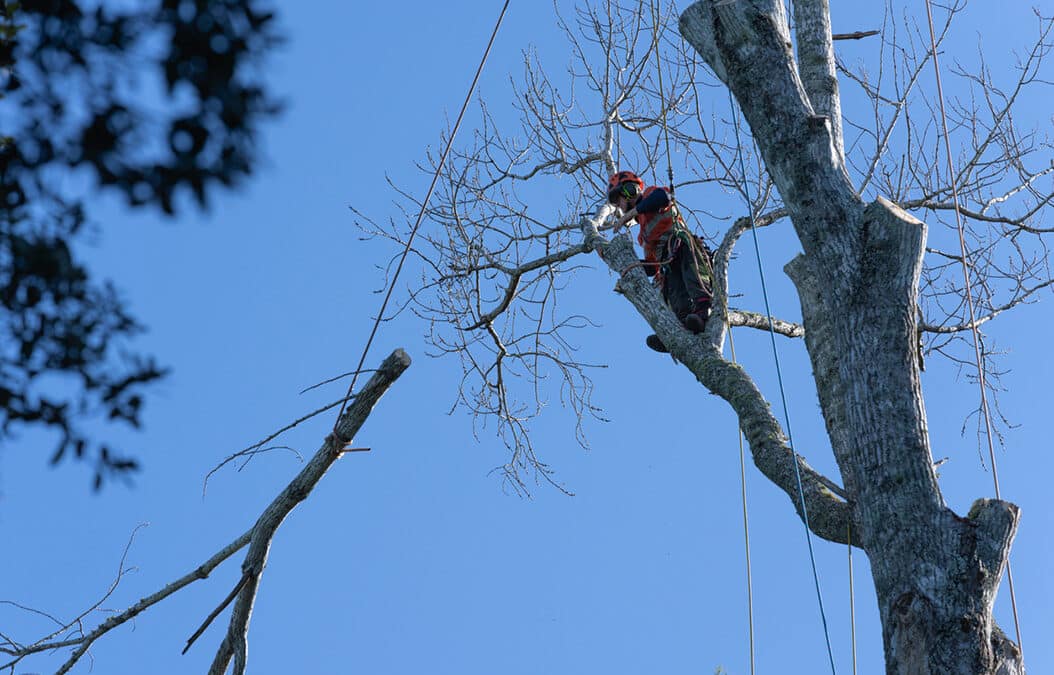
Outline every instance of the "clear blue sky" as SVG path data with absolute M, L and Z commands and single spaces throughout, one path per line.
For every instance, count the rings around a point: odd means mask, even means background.
M 374 450 L 344 458 L 277 533 L 249 632 L 251 673 L 674 673 L 749 672 L 742 523 L 735 420 L 723 402 L 701 390 L 688 373 L 643 347 L 646 325 L 613 293 L 606 268 L 580 274 L 568 299 L 602 325 L 578 338 L 608 368 L 595 373 L 596 399 L 612 421 L 588 425 L 591 451 L 579 449 L 554 391 L 551 412 L 533 427 L 536 444 L 575 498 L 539 485 L 530 501 L 504 493 L 490 470 L 504 461 L 504 447 L 484 429 L 474 439 L 470 419 L 453 405 L 459 364 L 428 358 L 421 323 L 406 315 L 383 327 L 367 366 L 401 345 L 415 360 L 411 368 L 382 401 L 356 441 Z M 130 533 L 143 522 L 127 560 L 135 569 L 102 606 L 119 610 L 193 568 L 248 527 L 300 467 L 291 453 L 277 452 L 214 478 L 203 500 L 202 479 L 219 460 L 341 392 L 298 396 L 301 388 L 354 367 L 380 299 L 378 269 L 394 251 L 379 242 L 362 242 L 348 204 L 379 218 L 398 217 L 384 175 L 422 196 L 427 182 L 413 166 L 456 113 L 501 4 L 283 3 L 281 17 L 291 39 L 271 63 L 270 77 L 290 108 L 262 137 L 267 162 L 245 191 L 215 199 L 213 212 L 169 221 L 101 199 L 96 214 L 105 225 L 87 254 L 101 274 L 115 280 L 150 331 L 137 343 L 175 369 L 149 399 L 143 432 L 111 433 L 145 465 L 131 487 L 115 484 L 94 496 L 85 467 L 46 468 L 48 439 L 27 434 L 0 453 L 0 596 L 69 619 L 97 600 L 111 583 Z M 1047 293 L 1042 304 L 1019 308 L 990 331 L 1008 353 L 1003 410 L 1014 423 L 999 465 L 1004 496 L 1022 506 L 1024 518 L 1012 553 L 1029 671 L 1054 671 L 1051 568 L 1054 559 L 1050 440 L 1052 300 Z M 786 497 L 748 465 L 758 672 L 811 675 L 828 669 L 803 530 Z M 239 577 L 240 554 L 214 573 L 101 640 L 93 649 L 95 673 L 204 673 L 226 625 L 226 614 L 182 657 L 183 643 Z M 935 456 L 952 458 L 940 471 L 945 498 L 959 512 L 993 489 L 970 437 L 959 433 L 977 393 L 953 368 L 932 362 L 924 381 Z M 507 77 L 521 73 L 520 51 L 532 44 L 556 74 L 567 58 L 548 3 L 513 2 L 480 89 L 500 122 L 513 122 Z M 781 340 L 797 446 L 815 466 L 834 473 L 802 344 Z M 970 59 L 981 31 L 994 68 L 1008 61 L 1007 46 L 1033 25 L 1029 8 L 976 2 L 955 32 L 953 54 Z M 851 672 L 846 548 L 815 543 L 838 672 Z M 883 673 L 880 630 L 865 557 L 854 552 L 859 673 Z M 796 250 L 785 234 L 765 232 L 761 243 L 779 314 L 799 314 L 780 269 Z M 739 333 L 741 354 L 772 401 L 778 400 L 766 335 Z M 0 631 L 24 642 L 50 630 L 49 620 L 0 606 Z M 284 442 L 308 456 L 333 422 L 327 416 L 292 432 Z M 746 247 L 739 273 L 744 306 L 761 309 Z M 876 28 L 873 17 L 859 17 L 835 2 L 835 31 Z M 15 672 L 52 672 L 64 654 L 25 661 Z M 995 609 L 1003 628 L 1012 631 L 1005 583 Z M 1050 132 L 1050 110 L 1034 110 L 1034 124 Z M 479 122 L 474 108 L 464 132 Z M 566 195 L 553 194 L 553 214 Z M 733 201 L 716 206 L 736 214 Z

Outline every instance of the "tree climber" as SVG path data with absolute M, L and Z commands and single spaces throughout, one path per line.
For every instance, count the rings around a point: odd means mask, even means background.
M 710 310 L 712 295 L 711 266 L 706 248 L 701 241 L 689 231 L 671 198 L 667 188 L 653 186 L 645 188 L 642 180 L 632 172 L 620 171 L 610 177 L 608 183 L 608 200 L 619 208 L 622 214 L 617 221 L 616 230 L 634 219 L 640 224 L 638 240 L 644 251 L 644 258 L 641 262 L 644 271 L 661 290 L 664 301 L 686 328 L 693 333 L 699 333 L 704 329 Z M 647 337 L 646 344 L 655 351 L 667 353 L 668 349 L 655 334 Z

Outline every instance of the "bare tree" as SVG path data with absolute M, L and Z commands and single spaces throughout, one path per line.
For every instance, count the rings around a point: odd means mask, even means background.
M 609 1 L 558 20 L 575 54 L 569 83 L 551 80 L 534 52 L 525 54 L 523 79 L 514 92 L 522 127 L 506 131 L 483 106 L 483 125 L 444 172 L 444 193 L 428 210 L 433 224 L 413 250 L 426 271 L 406 306 L 430 323 L 432 344 L 442 353 L 457 353 L 464 367 L 458 400 L 482 423 L 493 420 L 511 453 L 502 470 L 512 489 L 527 490 L 532 478 L 559 483 L 529 438 L 529 422 L 542 411 L 556 374 L 563 402 L 577 414 L 582 443 L 587 417 L 601 414 L 591 401 L 590 363 L 581 357 L 570 336 L 594 322 L 587 311 L 557 303 L 575 273 L 590 273 L 595 252 L 617 277 L 619 291 L 706 389 L 727 401 L 738 417 L 759 470 L 788 495 L 815 535 L 833 542 L 851 542 L 869 555 L 881 614 L 889 672 L 1023 673 L 1021 650 L 993 623 L 991 609 L 1017 524 L 1018 509 L 1007 501 L 979 499 L 964 518 L 945 507 L 934 470 L 918 376 L 926 353 L 965 363 L 962 334 L 1025 302 L 1050 283 L 1042 221 L 1053 195 L 1041 186 L 1051 173 L 1049 141 L 1014 124 L 1013 107 L 1045 82 L 1039 73 L 1050 46 L 1051 19 L 1038 18 L 1038 34 L 1008 86 L 986 69 L 955 71 L 974 94 L 952 106 L 972 286 L 980 315 L 972 323 L 965 313 L 949 178 L 937 161 L 936 106 L 919 84 L 933 54 L 917 25 L 894 23 L 892 7 L 877 42 L 884 57 L 878 64 L 853 65 L 836 60 L 827 5 L 821 0 L 802 0 L 795 5 L 797 59 L 783 6 L 773 0 L 703 0 L 681 15 L 679 37 L 666 22 L 673 10 L 652 12 L 649 3 Z M 749 372 L 722 355 L 730 327 L 769 328 L 768 316 L 730 304 L 735 244 L 752 226 L 792 228 L 804 250 L 785 267 L 800 293 L 802 322 L 774 318 L 774 330 L 790 339 L 804 338 L 841 480 L 824 477 L 795 452 Z M 686 213 L 704 190 L 723 190 L 747 199 L 741 213 L 695 213 L 728 226 L 714 238 L 715 314 L 700 337 L 685 332 L 642 272 L 629 236 L 606 234 L 613 207 L 603 202 L 606 176 L 620 166 L 660 176 L 668 157 L 677 164 L 679 205 Z M 0 635 L 1 670 L 43 651 L 71 649 L 66 671 L 104 634 L 211 571 L 248 545 L 240 580 L 207 621 L 233 601 L 234 609 L 211 672 L 245 672 L 248 627 L 259 581 L 276 528 L 342 454 L 372 406 L 409 362 L 400 351 L 382 365 L 314 457 L 247 531 L 186 575 L 92 628 L 88 612 L 31 644 Z M 372 232 L 403 243 L 408 232 L 400 224 L 368 226 Z M 751 134 L 739 140 L 730 98 L 738 100 Z M 533 206 L 556 192 L 569 196 L 555 214 Z M 938 29 L 942 40 L 960 6 L 955 6 Z M 988 346 L 981 372 L 997 375 Z M 838 75 L 852 90 L 843 109 Z M 932 233 L 912 212 L 937 224 Z M 249 458 L 271 439 L 239 454 Z
M 591 401 L 590 369 L 569 336 L 593 323 L 587 312 L 558 303 L 573 275 L 588 267 L 594 251 L 617 276 L 620 291 L 703 387 L 727 401 L 737 415 L 758 469 L 786 493 L 817 537 L 860 547 L 870 558 L 882 621 L 888 673 L 1024 673 L 1021 651 L 992 620 L 992 607 L 1018 521 L 1018 507 L 1003 500 L 979 499 L 964 517 L 945 506 L 934 468 L 919 377 L 926 353 L 961 361 L 994 388 L 993 348 L 984 342 L 981 372 L 964 350 L 964 333 L 1025 302 L 1051 283 L 1042 218 L 1050 209 L 1051 141 L 1015 124 L 1014 109 L 1032 91 L 1050 84 L 1040 74 L 1051 45 L 1051 19 L 1036 15 L 1036 32 L 1007 85 L 986 67 L 953 70 L 971 96 L 954 99 L 950 115 L 975 320 L 969 320 L 949 174 L 943 169 L 938 104 L 920 82 L 933 57 L 927 30 L 889 6 L 878 43 L 879 61 L 862 65 L 841 63 L 836 56 L 827 0 L 795 1 L 793 42 L 785 7 L 775 0 L 701 0 L 680 14 L 679 36 L 646 3 L 608 0 L 557 18 L 574 54 L 567 82 L 550 79 L 535 52 L 524 53 L 524 77 L 513 87 L 520 128 L 504 129 L 483 102 L 481 127 L 444 172 L 443 195 L 428 208 L 433 227 L 414 249 L 426 272 L 406 304 L 431 325 L 431 343 L 442 353 L 457 354 L 464 368 L 458 400 L 481 424 L 493 419 L 510 453 L 502 472 L 513 489 L 526 490 L 532 477 L 558 483 L 529 438 L 529 421 L 541 413 L 556 374 L 562 401 L 582 420 L 599 413 Z M 730 306 L 730 265 L 736 243 L 753 222 L 759 227 L 792 227 L 803 250 L 784 267 L 798 290 L 803 322 L 774 319 L 776 332 L 804 341 L 841 480 L 823 477 L 791 449 L 783 430 L 749 373 L 722 354 L 729 327 L 769 328 L 763 313 Z M 724 216 L 731 223 L 715 244 L 713 317 L 700 337 L 684 330 L 642 272 L 629 237 L 602 235 L 615 208 L 604 203 L 606 177 L 620 167 L 660 176 L 667 160 L 663 134 L 668 132 L 680 182 L 674 187 L 683 212 L 704 189 L 721 189 L 750 198 L 740 214 L 706 214 L 712 222 Z M 400 224 L 377 225 L 360 213 L 370 232 L 403 243 L 407 234 Z M 536 208 L 538 195 L 567 194 L 557 213 Z M 734 97 L 750 129 L 739 143 L 730 99 Z M 955 4 L 936 28 L 940 45 L 963 5 Z M 795 466 L 802 476 L 804 503 L 799 500 Z

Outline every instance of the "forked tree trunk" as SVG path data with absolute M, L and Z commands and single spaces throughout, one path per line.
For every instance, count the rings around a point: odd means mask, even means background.
M 781 194 L 804 251 L 786 269 L 798 288 L 820 403 L 848 497 L 854 544 L 864 549 L 870 560 L 881 614 L 887 672 L 902 674 L 1023 674 L 1020 651 L 992 621 L 992 607 L 1018 521 L 1018 507 L 1005 501 L 979 500 L 964 518 L 954 514 L 944 503 L 934 472 L 919 374 L 916 302 L 927 227 L 887 200 L 862 203 L 845 170 L 826 0 L 795 0 L 801 68 L 794 58 L 783 5 L 779 0 L 700 1 L 688 8 L 681 17 L 680 31 L 732 91 L 748 121 L 768 169 Z

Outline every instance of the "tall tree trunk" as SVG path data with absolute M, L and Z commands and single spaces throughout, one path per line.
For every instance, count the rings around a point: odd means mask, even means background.
M 704 0 L 689 7 L 681 17 L 681 32 L 736 96 L 805 251 L 786 267 L 799 291 L 806 331 L 806 345 L 813 365 L 821 407 L 849 500 L 854 544 L 862 548 L 870 559 L 880 609 L 888 673 L 914 674 L 1024 673 L 1020 652 L 993 622 L 992 607 L 1018 521 L 1018 507 L 999 500 L 978 500 L 965 518 L 945 506 L 933 467 L 917 357 L 917 295 L 927 227 L 885 199 L 863 204 L 845 170 L 826 0 L 797 0 L 799 54 L 806 59 L 800 76 L 793 54 L 783 6 L 779 0 L 742 0 L 728 4 Z

